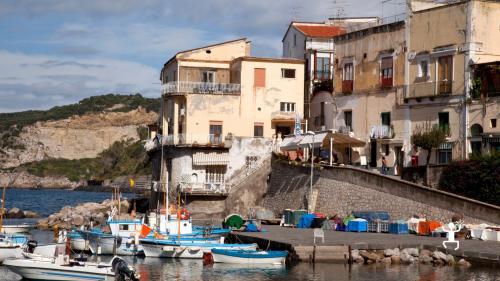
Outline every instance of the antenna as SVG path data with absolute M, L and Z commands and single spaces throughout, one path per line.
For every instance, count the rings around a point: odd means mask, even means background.
M 345 8 L 350 5 L 345 1 L 343 0 L 332 0 L 332 8 L 331 8 L 333 12 L 333 19 L 340 19 L 346 17 L 346 12 Z
M 300 19 L 302 8 L 301 6 L 295 6 L 293 7 L 292 8 L 292 21 L 299 21 Z

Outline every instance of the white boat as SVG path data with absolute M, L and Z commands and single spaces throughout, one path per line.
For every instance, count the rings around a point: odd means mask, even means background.
M 139 243 L 139 240 L 134 238 L 126 238 L 104 233 L 89 231 L 80 231 L 81 235 L 85 237 L 89 242 L 88 246 L 92 254 L 101 255 L 126 255 L 130 256 L 143 255 L 143 251 L 142 247 Z
M 3 225 L 1 228 L 1 232 L 6 234 L 21 233 L 27 233 L 31 231 L 31 230 L 35 228 L 35 225 L 31 224 L 20 224 L 16 225 Z
M 213 249 L 215 249 L 251 250 L 255 251 L 257 247 L 257 244 L 228 244 L 206 243 L 198 243 L 194 242 L 188 243 L 145 243 L 141 239 L 141 244 L 143 248 L 146 257 L 176 258 L 200 259 L 203 258 L 203 252 L 209 252 Z
M 121 280 L 138 280 L 138 277 L 132 269 L 126 265 L 124 261 L 118 257 L 114 257 L 109 263 L 91 263 L 74 261 L 69 259 L 69 256 L 61 255 L 52 259 L 43 258 L 23 259 L 15 259 L 7 260 L 3 263 L 8 269 L 20 275 L 24 278 L 32 280 L 115 280 L 117 273 L 126 278 Z
M 288 254 L 288 251 L 259 251 L 237 250 L 216 249 L 212 249 L 211 254 L 214 262 L 219 263 L 227 263 L 250 264 L 285 264 L 285 260 Z
M 9 236 L 8 235 L 0 234 L 0 263 L 7 259 L 12 258 L 17 258 L 22 257 L 22 247 L 26 242 L 28 240 L 27 236 L 23 235 L 14 234 Z

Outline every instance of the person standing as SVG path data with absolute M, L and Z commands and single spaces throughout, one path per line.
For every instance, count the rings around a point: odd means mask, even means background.
M 382 156 L 382 174 L 387 175 L 387 161 L 385 157 L 386 156 Z

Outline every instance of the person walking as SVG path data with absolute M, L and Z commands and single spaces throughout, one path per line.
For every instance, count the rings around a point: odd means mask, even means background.
M 382 156 L 382 174 L 387 175 L 387 169 L 388 171 L 387 165 L 387 161 L 385 157 L 386 156 Z

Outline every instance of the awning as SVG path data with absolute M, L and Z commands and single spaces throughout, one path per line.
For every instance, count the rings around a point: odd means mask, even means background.
M 350 136 L 346 134 L 340 133 L 330 133 L 326 136 L 327 140 L 323 143 L 323 148 L 329 149 L 329 139 L 333 137 L 333 145 L 341 145 L 354 147 L 355 146 L 361 146 L 359 147 L 365 146 L 365 142 L 356 138 Z
M 193 161 L 193 165 L 202 166 L 209 166 L 228 165 L 229 163 L 229 153 L 225 152 L 211 152 L 207 153 L 203 152 L 197 152 L 192 155 Z
M 300 147 L 299 146 L 300 141 L 305 137 L 303 136 L 297 136 L 299 137 L 292 136 L 288 136 L 290 137 L 286 137 L 282 142 L 280 146 L 280 150 L 295 150 Z
M 319 147 L 322 145 L 323 141 L 327 134 L 327 132 L 319 132 L 321 133 L 317 133 L 314 135 L 307 135 L 309 134 L 304 135 L 302 140 L 299 144 L 300 147 L 305 148 L 309 148 L 314 142 L 314 147 Z

